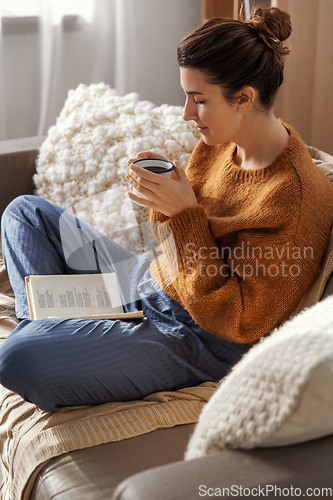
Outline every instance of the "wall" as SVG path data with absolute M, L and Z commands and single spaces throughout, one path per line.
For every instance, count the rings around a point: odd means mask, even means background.
M 90 26 L 81 18 L 65 19 L 63 24 L 53 29 L 62 31 L 60 40 L 56 44 L 49 63 L 53 65 L 50 96 L 48 102 L 49 112 L 43 118 L 44 128 L 38 131 L 43 135 L 54 122 L 61 109 L 70 89 L 75 88 L 81 83 L 91 84 L 103 81 L 116 89 L 120 95 L 130 92 L 137 92 L 141 100 L 150 100 L 156 105 L 167 103 L 173 105 L 182 105 L 185 100 L 179 82 L 179 73 L 176 57 L 176 49 L 178 41 L 201 22 L 201 0 L 121 0 L 121 7 L 125 7 L 126 18 L 120 19 L 113 6 L 118 4 L 107 0 L 96 0 L 96 5 L 105 6 L 105 15 L 96 26 Z M 2 26 L 2 61 L 0 60 L 0 69 L 3 76 L 2 86 L 3 94 L 0 117 L 6 129 L 0 139 L 8 139 L 33 136 L 37 134 L 41 111 L 41 50 L 39 44 L 39 27 L 37 18 L 11 19 L 4 19 Z M 96 53 L 97 41 L 101 42 L 104 50 L 103 54 Z M 114 46 L 116 35 L 118 39 L 115 55 Z M 129 26 L 132 19 L 134 27 Z M 117 24 L 117 33 L 113 27 Z

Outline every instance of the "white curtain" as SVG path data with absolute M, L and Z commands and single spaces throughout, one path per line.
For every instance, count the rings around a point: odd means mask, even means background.
M 176 55 L 176 47 L 180 38 L 200 24 L 201 0 L 107 0 L 0 0 L 0 123 L 0 140 L 39 135 L 45 135 L 61 110 L 69 90 L 75 88 L 81 83 L 87 84 L 103 82 L 108 84 L 121 95 L 131 92 L 138 92 L 140 99 L 151 100 L 156 106 L 164 103 L 178 105 L 183 103 L 183 95 L 180 88 Z M 19 4 L 23 5 L 21 13 Z
M 90 83 L 104 80 L 114 86 L 114 64 L 113 55 L 115 51 L 115 38 L 110 38 L 115 32 L 115 15 L 117 0 L 86 0 L 76 4 L 75 8 L 76 14 L 64 16 L 68 7 L 65 0 L 40 0 L 40 75 L 41 81 L 39 121 L 37 135 L 44 135 L 48 128 L 52 124 L 66 97 L 67 91 L 81 83 Z M 109 61 L 105 54 L 111 55 Z
M 333 142 L 332 138 L 333 126 L 333 96 L 332 89 L 333 67 L 333 0 L 272 0 L 272 4 L 290 13 L 293 30 L 291 37 L 286 41 L 286 45 L 291 46 L 292 50 L 286 59 L 285 81 L 282 87 L 278 101 L 277 112 L 286 122 L 292 124 L 304 141 L 308 144 L 333 155 Z

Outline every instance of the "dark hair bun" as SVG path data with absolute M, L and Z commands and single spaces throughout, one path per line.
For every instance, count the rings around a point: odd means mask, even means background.
M 271 109 L 278 89 L 284 81 L 284 57 L 290 52 L 290 48 L 284 46 L 283 41 L 291 35 L 291 24 L 289 14 L 277 8 L 259 8 L 255 9 L 251 20 L 244 20 L 244 9 L 241 10 L 239 19 L 213 19 L 205 23 L 189 34 L 179 43 L 177 51 L 178 62 L 181 67 L 195 68 L 204 72 L 205 76 L 210 83 L 221 86 L 224 97 L 231 103 L 239 102 L 238 100 L 244 87 L 249 86 L 253 87 L 258 94 L 258 100 L 265 111 Z
M 292 30 L 290 18 L 289 14 L 276 7 L 267 8 L 257 7 L 252 14 L 252 18 L 248 23 L 259 32 L 260 35 L 275 39 L 281 42 L 287 39 L 291 34 Z

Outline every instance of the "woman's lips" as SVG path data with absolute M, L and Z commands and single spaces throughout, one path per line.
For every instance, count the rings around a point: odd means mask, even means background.
M 203 127 L 197 126 L 198 131 L 201 133 L 205 131 L 206 129 L 207 131 L 207 127 Z

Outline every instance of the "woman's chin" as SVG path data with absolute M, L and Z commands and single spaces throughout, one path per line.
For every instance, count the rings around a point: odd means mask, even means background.
M 218 144 L 219 144 L 216 140 L 215 142 L 213 138 L 208 136 L 209 135 L 202 135 L 202 138 L 206 145 L 211 146 Z

